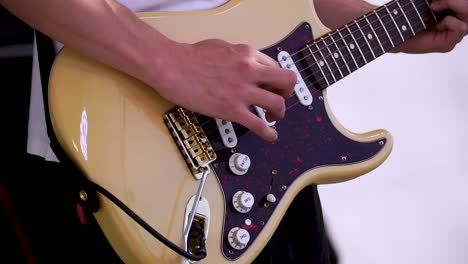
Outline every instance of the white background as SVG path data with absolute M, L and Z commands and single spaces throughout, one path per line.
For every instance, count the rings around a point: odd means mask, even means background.
M 348 129 L 358 133 L 382 128 L 392 133 L 395 143 L 390 157 L 377 169 L 354 180 L 338 184 L 319 186 L 326 222 L 333 241 L 337 248 L 341 264 L 468 264 L 468 37 L 450 53 L 435 53 L 419 55 L 397 54 L 386 54 L 328 88 L 330 105 L 339 121 Z M 374 4 L 382 4 L 387 1 L 373 0 Z

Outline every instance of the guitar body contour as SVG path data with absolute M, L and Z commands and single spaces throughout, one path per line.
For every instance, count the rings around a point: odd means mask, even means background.
M 137 80 L 87 58 L 65 47 L 59 54 L 54 63 L 49 84 L 49 104 L 52 123 L 58 140 L 65 151 L 89 179 L 110 191 L 156 230 L 183 249 L 183 233 L 188 201 L 196 194 L 200 181 L 194 178 L 165 123 L 163 115 L 175 106 Z M 238 135 L 238 145 L 233 149 L 224 147 L 218 136 L 211 136 L 212 144 L 218 158 L 212 164 L 202 196 L 209 205 L 209 227 L 206 244 L 207 257 L 199 263 L 251 263 L 269 240 L 296 194 L 308 185 L 344 182 L 362 175 L 379 166 L 390 154 L 393 142 L 390 134 L 382 129 L 362 134 L 352 133 L 340 125 L 329 110 L 325 91 L 315 91 L 312 107 L 289 107 L 285 118 L 277 123 L 279 141 L 272 144 L 263 141 L 248 130 Z M 302 41 L 320 36 L 328 31 L 316 17 L 312 0 L 237 0 L 213 10 L 181 13 L 139 13 L 140 18 L 174 40 L 191 43 L 210 38 L 220 38 L 233 43 L 247 43 L 274 56 L 275 44 L 285 41 L 284 45 L 295 45 L 293 40 Z M 125 263 L 182 263 L 183 259 L 148 233 L 104 196 L 99 195 L 101 207 L 94 215 L 110 243 Z M 256 201 L 251 211 L 245 214 L 238 213 L 233 209 L 231 197 L 237 190 L 246 190 L 252 193 Z M 235 151 L 249 155 L 252 164 L 247 174 L 240 176 L 234 175 L 229 171 L 228 158 Z M 243 227 L 250 232 L 250 241 L 244 250 L 230 248 L 227 241 L 228 231 L 235 226 Z M 265 207 L 264 196 L 273 192 L 277 200 Z M 300 37 L 285 40 L 292 33 Z M 251 220 L 251 225 L 246 225 L 246 219 Z

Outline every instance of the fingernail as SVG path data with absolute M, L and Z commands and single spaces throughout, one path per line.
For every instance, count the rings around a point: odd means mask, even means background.
M 278 139 L 278 135 L 277 131 L 273 129 L 274 130 L 273 134 L 273 138 L 272 141 L 276 141 Z

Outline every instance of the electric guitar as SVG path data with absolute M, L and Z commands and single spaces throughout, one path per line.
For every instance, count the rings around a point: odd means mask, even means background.
M 426 0 L 394 0 L 331 32 L 316 16 L 313 0 L 233 0 L 218 8 L 207 11 L 170 13 L 160 12 L 138 13 L 141 19 L 174 40 L 191 43 L 210 38 L 220 38 L 233 43 L 249 43 L 274 59 L 282 66 L 298 73 L 298 79 L 293 96 L 286 100 L 286 117 L 276 122 L 265 121 L 279 132 L 279 139 L 274 142 L 266 142 L 239 124 L 198 114 L 177 106 L 161 97 L 151 88 L 131 77 L 88 58 L 66 47 L 57 56 L 50 75 L 48 96 L 51 121 L 58 141 L 70 160 L 81 170 L 88 180 L 102 187 L 124 204 L 145 223 L 178 248 L 201 257 L 200 263 L 251 263 L 268 242 L 295 196 L 307 185 L 337 183 L 354 179 L 378 167 L 390 154 L 393 143 L 391 134 L 383 129 L 361 134 L 351 132 L 338 123 L 327 102 L 325 89 L 426 29 L 437 21 Z M 188 263 L 190 256 L 183 256 L 154 235 L 102 193 L 98 193 L 100 207 L 94 214 L 108 240 L 125 263 Z M 265 119 L 263 109 L 253 105 L 251 111 Z M 87 193 L 80 193 L 85 201 Z

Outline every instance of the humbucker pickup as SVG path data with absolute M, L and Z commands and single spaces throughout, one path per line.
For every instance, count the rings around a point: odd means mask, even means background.
M 193 112 L 179 107 L 177 107 L 166 113 L 164 117 L 166 124 L 189 168 L 197 179 L 200 179 L 202 174 L 200 170 L 201 167 L 205 167 L 210 163 L 216 160 L 217 156 L 196 117 Z

